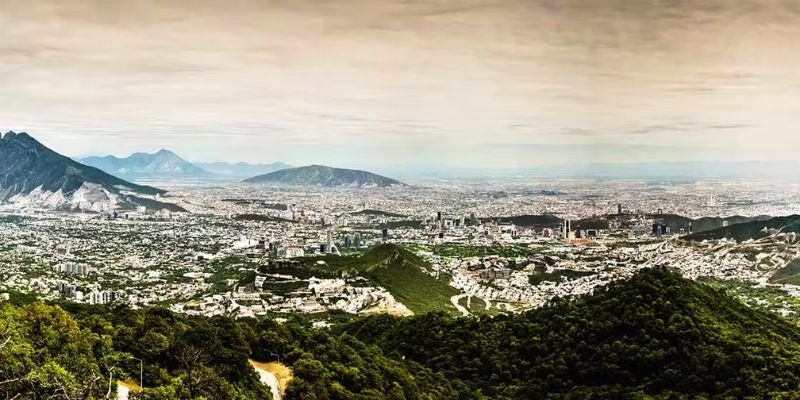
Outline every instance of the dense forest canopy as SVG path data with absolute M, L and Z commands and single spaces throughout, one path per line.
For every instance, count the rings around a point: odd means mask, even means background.
M 800 388 L 800 332 L 781 318 L 745 307 L 723 293 L 662 270 L 645 270 L 629 281 L 616 283 L 596 294 L 571 301 L 560 301 L 542 309 L 515 316 L 456 318 L 436 312 L 410 318 L 379 316 L 360 318 L 326 329 L 316 329 L 299 317 L 282 324 L 270 319 L 244 319 L 189 317 L 157 308 L 138 310 L 69 304 L 45 304 L 21 295 L 0 304 L 0 397 L 23 399 L 104 399 L 113 394 L 115 380 L 138 381 L 139 361 L 144 365 L 144 391 L 131 396 L 140 399 L 268 399 L 272 397 L 248 363 L 248 359 L 271 361 L 277 356 L 293 370 L 294 378 L 286 391 L 286 399 L 659 399 L 796 398 Z

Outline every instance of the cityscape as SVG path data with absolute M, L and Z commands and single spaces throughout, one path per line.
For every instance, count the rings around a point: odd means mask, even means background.
M 159 0 L 0 0 L 0 400 L 800 400 L 800 137 L 800 9 L 796 0 L 385 0 L 267 1 Z
M 770 282 L 771 275 L 793 263 L 797 251 L 795 235 L 777 234 L 756 242 L 738 243 L 734 240 L 687 240 L 692 234 L 750 221 L 764 221 L 776 216 L 800 214 L 800 187 L 796 184 L 757 184 L 736 181 L 679 183 L 636 181 L 606 181 L 602 185 L 580 180 L 556 180 L 526 184 L 513 181 L 487 184 L 422 184 L 403 189 L 379 189 L 263 187 L 229 182 L 212 186 L 170 184 L 168 200 L 189 211 L 148 210 L 145 206 L 132 211 L 88 212 L 53 211 L 30 203 L 4 205 L 2 223 L 4 245 L 1 253 L 2 289 L 34 293 L 45 299 L 91 304 L 124 304 L 135 308 L 161 306 L 189 315 L 246 317 L 300 313 L 316 315 L 324 325 L 329 311 L 355 315 L 382 312 L 412 315 L 416 312 L 396 298 L 405 295 L 404 288 L 387 287 L 361 274 L 350 274 L 335 267 L 326 272 L 324 266 L 329 257 L 357 259 L 378 246 L 405 248 L 424 261 L 423 271 L 454 293 L 432 309 L 461 315 L 515 313 L 543 306 L 557 297 L 569 298 L 592 293 L 599 286 L 631 276 L 641 269 L 668 265 L 690 279 L 744 286 L 753 290 L 781 288 L 789 305 L 800 291 L 793 283 Z M 794 307 L 778 307 L 779 313 L 794 315 Z M 323 265 L 310 271 L 299 267 L 304 264 Z M 285 266 L 297 264 L 296 275 Z M 708 216 L 729 216 L 705 221 Z

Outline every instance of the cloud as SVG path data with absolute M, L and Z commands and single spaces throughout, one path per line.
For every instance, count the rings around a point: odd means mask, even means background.
M 158 0 L 144 2 L 46 1 L 3 3 L 0 9 L 0 86 L 0 121 L 11 130 L 27 130 L 70 155 L 96 151 L 119 154 L 168 146 L 190 158 L 227 159 L 245 157 L 250 161 L 290 160 L 309 163 L 340 159 L 340 155 L 381 164 L 403 157 L 410 163 L 425 163 L 432 157 L 452 163 L 494 164 L 487 151 L 516 163 L 534 162 L 528 153 L 496 150 L 533 143 L 602 148 L 607 143 L 658 147 L 662 158 L 715 157 L 721 152 L 732 155 L 781 154 L 800 142 L 788 128 L 800 125 L 800 27 L 795 22 L 800 10 L 792 1 L 722 0 L 676 2 L 604 0 L 466 0 L 454 5 L 432 1 L 378 2 L 362 0 L 299 2 L 236 1 L 230 4 L 201 0 L 190 3 Z M 608 151 L 604 157 L 626 159 L 629 155 Z

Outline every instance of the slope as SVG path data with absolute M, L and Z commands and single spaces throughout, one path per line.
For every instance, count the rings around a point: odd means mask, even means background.
M 367 318 L 345 327 L 343 331 L 382 348 L 387 354 L 418 362 L 445 376 L 452 382 L 462 382 L 492 399 L 540 398 L 544 399 L 625 398 L 687 399 L 692 398 L 787 398 L 800 390 L 800 336 L 798 329 L 776 316 L 751 309 L 718 291 L 662 270 L 646 270 L 628 281 L 616 283 L 599 293 L 570 302 L 563 301 L 523 315 L 490 319 L 455 319 L 437 314 L 401 319 L 380 316 Z
M 432 271 L 431 266 L 411 252 L 398 246 L 390 244 L 383 244 L 372 249 L 362 257 L 366 262 L 367 268 L 363 271 L 364 275 L 379 285 L 384 287 L 399 301 L 416 314 L 426 313 L 436 311 L 454 312 L 449 299 L 461 292 L 448 285 L 447 281 L 436 278 L 423 271 Z
M 768 236 L 770 230 L 779 230 L 783 233 L 800 233 L 800 216 L 795 215 L 784 217 L 778 217 L 763 221 L 755 221 L 732 225 L 726 227 L 690 235 L 685 237 L 686 240 L 696 241 L 711 240 L 717 240 L 725 238 L 733 239 L 741 242 L 753 239 L 759 239 Z
M 696 219 L 674 214 L 647 214 L 646 217 L 655 220 L 659 221 L 670 228 L 672 232 L 678 232 L 682 229 L 686 232 L 690 232 L 690 223 L 691 225 L 691 231 L 695 233 L 699 233 L 723 228 L 726 221 L 730 225 L 768 220 L 769 216 L 746 217 L 742 216 L 718 217 L 704 217 Z
M 385 288 L 398 300 L 416 314 L 438 311 L 442 311 L 455 314 L 455 309 L 450 302 L 450 298 L 460 292 L 448 284 L 449 276 L 445 276 L 438 279 L 431 275 L 432 267 L 414 253 L 394 244 L 383 244 L 372 248 L 360 256 L 342 256 L 306 257 L 283 262 L 274 262 L 262 267 L 262 272 L 281 273 L 306 278 L 313 276 L 321 277 L 354 276 L 362 276 Z M 318 261 L 325 261 L 321 265 Z

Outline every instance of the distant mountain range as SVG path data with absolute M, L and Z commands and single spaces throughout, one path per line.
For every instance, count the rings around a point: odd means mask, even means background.
M 339 168 L 317 165 L 285 169 L 247 179 L 243 182 L 251 183 L 284 185 L 333 187 L 378 188 L 409 186 L 396 180 L 365 171 Z
M 130 179 L 171 179 L 194 178 L 208 178 L 213 174 L 185 160 L 173 152 L 163 149 L 153 154 L 138 152 L 124 158 L 120 158 L 113 156 L 96 157 L 96 156 L 79 159 L 79 162 L 102 170 L 112 175 Z
M 219 162 L 207 163 L 197 162 L 195 165 L 209 172 L 217 175 L 221 177 L 228 177 L 240 180 L 246 178 L 273 172 L 291 167 L 290 165 L 280 162 L 276 162 L 269 164 L 251 164 L 242 162 L 236 163 Z
M 140 205 L 153 209 L 168 209 L 172 211 L 186 211 L 178 206 L 142 196 L 157 197 L 167 192 L 157 188 L 135 184 L 113 176 L 96 168 L 84 165 L 51 150 L 26 133 L 7 132 L 0 140 L 0 201 L 8 203 L 27 204 L 58 209 L 99 211 L 99 212 L 122 208 L 133 208 Z

